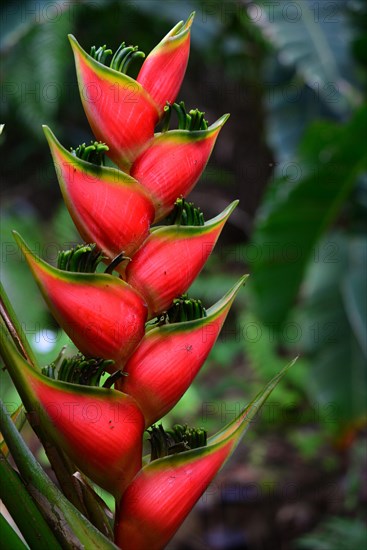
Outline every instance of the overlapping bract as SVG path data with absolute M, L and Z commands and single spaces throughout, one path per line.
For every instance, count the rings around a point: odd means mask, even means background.
M 81 352 L 88 356 L 95 356 L 114 360 L 117 366 L 121 366 L 138 345 L 144 334 L 145 323 L 147 314 L 147 306 L 140 294 L 132 287 L 120 279 L 106 274 L 72 273 L 59 270 L 36 257 L 26 245 L 19 235 L 15 234 L 16 239 L 30 267 L 47 304 L 58 322 Z
M 156 134 L 145 151 L 139 155 L 132 165 L 130 173 L 135 178 L 150 192 L 155 208 L 155 222 L 159 221 L 167 215 L 173 207 L 176 198 L 180 196 L 187 197 L 204 170 L 221 129 L 229 116 L 225 115 L 207 129 L 194 131 L 180 130 L 173 130 Z
M 160 550 L 165 547 L 194 505 L 238 444 L 254 417 L 292 363 L 283 369 L 235 419 L 207 441 L 208 445 L 170 456 L 158 459 L 148 464 L 138 473 L 122 496 L 118 509 L 115 528 L 116 534 L 116 543 L 124 550 L 143 550 L 147 548 L 154 550 Z
M 172 103 L 175 99 L 180 88 L 187 66 L 190 48 L 190 31 L 194 16 L 193 12 L 186 22 L 181 21 L 174 27 L 150 53 L 144 62 L 138 75 L 137 80 L 150 95 L 156 104 L 159 116 L 163 115 L 163 110 L 167 102 Z
M 206 489 L 220 468 L 233 452 L 255 416 L 278 383 L 293 363 L 289 363 L 279 374 L 275 376 L 257 397 L 230 423 L 208 440 L 208 445 L 156 460 L 143 467 L 133 480 L 123 495 L 118 508 L 116 522 L 116 543 L 123 549 L 143 550 L 149 548 L 160 550 L 165 547 L 198 499 Z
M 27 392 L 31 399 L 33 412 L 38 417 L 33 421 L 40 424 L 45 428 L 50 438 L 66 451 L 81 470 L 102 487 L 114 494 L 120 495 L 141 467 L 142 461 L 142 439 L 144 428 L 144 418 L 134 399 L 124 393 L 110 389 L 82 386 L 51 379 L 34 370 L 19 353 L 11 342 L 5 342 L 8 352 L 12 356 L 17 376 L 27 388 Z
M 112 259 L 123 251 L 127 255 L 133 254 L 149 235 L 150 226 L 155 216 L 155 210 L 149 195 L 141 185 L 129 175 L 119 170 L 90 163 L 76 157 L 66 150 L 57 140 L 49 128 L 44 127 L 44 131 L 50 147 L 63 197 L 72 218 L 80 234 L 86 242 L 94 242 L 106 256 Z
M 50 147 L 63 196 L 75 225 L 85 240 L 94 243 L 119 274 L 71 273 L 50 266 L 33 255 L 20 237 L 16 239 L 55 318 L 85 356 L 115 360 L 115 368 L 124 368 L 127 377 L 116 381 L 114 390 L 87 387 L 49 379 L 33 370 L 18 354 L 17 363 L 35 403 L 39 403 L 49 426 L 51 435 L 89 477 L 117 496 L 116 541 L 119 546 L 130 550 L 163 548 L 234 448 L 250 422 L 250 412 L 260 407 L 281 377 L 275 379 L 241 416 L 208 441 L 210 445 L 155 460 L 142 468 L 142 438 L 144 429 L 170 411 L 192 383 L 216 341 L 234 299 L 246 277 L 242 277 L 227 294 L 204 315 L 180 322 L 161 324 L 174 300 L 186 292 L 205 264 L 227 220 L 237 203 L 233 203 L 214 219 L 198 226 L 178 224 L 150 227 L 170 213 L 177 198 L 187 196 L 203 172 L 221 128 L 229 116 L 225 115 L 208 128 L 169 130 L 154 135 L 154 128 L 164 114 L 166 105 L 174 103 L 185 72 L 189 53 L 192 16 L 186 21 L 178 23 L 146 58 L 136 80 L 102 64 L 84 51 L 74 37 L 70 36 L 83 106 L 96 139 L 105 142 L 108 154 L 119 169 L 95 165 L 68 152 L 46 126 L 45 133 Z M 146 328 L 145 322 L 157 316 L 156 326 Z
M 79 89 L 84 109 L 91 127 L 97 139 L 107 143 L 110 149 L 109 156 L 121 169 L 128 169 L 141 151 L 147 146 L 147 142 L 153 138 L 155 126 L 163 114 L 163 109 L 167 102 L 174 102 L 186 70 L 190 46 L 190 30 L 193 18 L 192 14 L 184 25 L 183 21 L 176 25 L 156 47 L 145 60 L 136 81 L 125 75 L 98 62 L 85 52 L 73 36 L 69 36 L 74 55 L 77 71 Z
M 148 317 L 152 318 L 170 307 L 174 298 L 186 292 L 203 267 L 211 253 L 228 218 L 239 201 L 235 201 L 216 217 L 201 226 L 168 226 L 155 228 L 149 237 L 136 253 L 124 272 L 124 277 L 128 283 L 138 290 L 147 302 L 149 311 Z
M 178 322 L 157 327 L 147 332 L 137 349 L 125 366 L 124 371 L 129 375 L 117 382 L 117 387 L 135 398 L 145 416 L 146 426 L 150 426 L 169 412 L 189 387 L 203 365 L 217 338 L 236 295 L 246 279 L 246 275 L 220 300 L 207 311 L 207 315 L 199 319 L 183 322 Z

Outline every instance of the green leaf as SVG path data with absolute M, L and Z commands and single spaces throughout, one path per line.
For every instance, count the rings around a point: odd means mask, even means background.
M 45 120 L 52 120 L 57 111 L 60 100 L 66 91 L 63 79 L 70 60 L 66 46 L 66 36 L 73 26 L 73 22 L 68 9 L 52 10 L 43 9 L 42 4 L 38 4 L 36 8 L 30 4 L 27 9 L 23 4 L 23 8 L 14 10 L 21 22 L 4 37 L 2 48 L 6 55 L 3 60 L 3 64 L 6 75 L 4 85 L 7 92 L 5 96 L 5 108 L 14 110 L 19 122 L 23 125 L 27 126 L 36 138 L 40 138 L 39 124 Z M 20 73 L 22 80 L 18 81 Z M 29 14 L 28 22 L 25 20 Z
M 295 548 L 312 550 L 316 549 L 321 550 L 342 550 L 359 549 L 365 547 L 367 543 L 367 529 L 363 520 L 359 518 L 336 517 L 331 517 L 324 521 L 318 526 L 317 530 L 301 537 L 297 542 Z
M 348 252 L 349 268 L 345 275 L 342 287 L 342 294 L 347 317 L 365 357 L 367 357 L 367 288 L 365 278 L 365 273 L 367 262 L 367 239 L 365 235 L 359 235 L 350 239 Z
M 351 302 L 345 290 L 352 281 L 358 283 L 353 292 L 358 292 L 360 267 L 355 261 L 355 253 L 366 241 L 359 237 L 349 237 L 341 232 L 329 234 L 319 245 L 323 247 L 330 242 L 338 251 L 338 262 L 319 261 L 312 264 L 304 284 L 300 318 L 303 336 L 302 346 L 308 355 L 312 366 L 307 386 L 310 397 L 319 404 L 320 420 L 328 431 L 336 433 L 353 425 L 357 425 L 365 419 L 367 414 L 367 371 L 365 367 L 365 355 L 358 339 L 360 329 L 366 322 L 365 315 L 362 311 L 364 304 L 357 308 L 355 302 Z M 362 303 L 365 290 L 354 297 Z
M 5 548 L 10 548 L 13 550 L 21 550 L 27 548 L 25 544 L 22 541 L 17 534 L 6 520 L 2 514 L 0 514 L 0 531 L 2 535 L 2 542 Z M 39 540 L 38 543 L 39 545 Z
M 363 106 L 348 123 L 342 126 L 334 123 L 320 122 L 313 124 L 302 141 L 298 166 L 299 178 L 278 179 L 270 186 L 255 223 L 252 246 L 256 246 L 259 253 L 253 263 L 253 284 L 256 313 L 265 324 L 280 325 L 285 319 L 296 298 L 307 264 L 322 233 L 338 214 L 345 199 L 355 183 L 357 178 L 367 164 L 367 156 L 363 137 L 367 121 L 367 109 Z M 330 249 L 329 254 L 335 253 Z
M 242 329 L 244 349 L 256 378 L 256 382 L 245 382 L 246 386 L 250 386 L 251 392 L 253 387 L 259 388 L 263 381 L 275 375 L 282 367 L 284 363 L 284 357 L 279 354 L 279 344 L 289 356 L 295 355 L 299 349 L 299 343 L 302 332 L 300 325 L 292 320 L 284 325 L 280 334 L 277 334 L 273 328 L 262 324 L 247 308 L 240 317 Z M 309 363 L 301 356 L 297 362 L 297 368 L 291 369 L 287 376 L 287 384 L 282 384 L 278 386 L 273 395 L 274 401 L 282 404 L 282 406 L 299 404 L 305 394 L 305 387 L 309 370 Z
M 0 466 L 1 478 L 0 491 L 1 499 L 29 545 L 34 548 L 51 547 L 57 549 L 61 548 L 56 539 L 52 531 L 46 522 L 26 488 L 21 478 L 18 474 L 10 465 L 3 454 L 0 452 Z M 6 526 L 0 524 L 3 544 L 5 543 L 5 548 L 24 548 L 23 542 L 19 547 L 20 539 L 17 547 L 16 542 L 11 539 L 11 536 L 18 538 L 16 534 L 6 530 Z M 4 519 L 3 522 L 8 523 Z
M 358 105 L 361 101 L 361 97 L 358 91 L 354 89 L 345 77 L 346 70 L 349 69 L 347 47 L 349 32 L 343 4 L 336 2 L 327 3 L 313 1 L 289 2 L 282 0 L 273 4 L 265 0 L 258 0 L 252 11 L 253 20 L 263 31 L 265 35 L 278 50 L 278 55 L 282 63 L 295 68 L 297 73 L 316 94 L 321 97 L 328 108 L 338 115 L 346 115 L 350 110 L 351 105 Z

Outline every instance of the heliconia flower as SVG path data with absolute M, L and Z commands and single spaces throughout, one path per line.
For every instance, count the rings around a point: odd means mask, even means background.
M 180 21 L 162 40 L 150 53 L 144 62 L 138 75 L 137 80 L 151 96 L 154 100 L 161 115 L 167 102 L 172 103 L 175 99 L 180 88 L 187 66 L 190 48 L 190 31 L 195 13 L 192 13 L 186 22 Z
M 120 168 L 128 170 L 130 165 L 154 134 L 154 128 L 159 118 L 157 106 L 143 86 L 135 80 L 122 73 L 104 65 L 86 53 L 73 36 L 69 35 L 70 42 L 73 50 L 75 61 L 80 95 L 85 112 L 96 139 L 106 143 L 109 148 L 109 156 Z
M 123 550 L 160 550 L 164 548 L 219 470 L 237 446 L 253 418 L 287 370 L 290 365 L 282 370 L 263 390 L 238 417 L 214 436 L 208 439 L 208 445 L 155 460 L 144 466 L 132 481 L 121 498 L 116 515 L 115 542 Z
M 14 232 L 15 238 L 26 259 L 44 298 L 55 318 L 81 352 L 88 356 L 93 356 L 114 360 L 118 366 L 125 361 L 137 346 L 144 335 L 147 312 L 147 308 L 143 299 L 136 290 L 118 278 L 107 274 L 73 273 L 57 269 L 36 257 L 27 246 L 18 233 Z
M 84 473 L 100 486 L 113 493 L 127 486 L 136 473 L 140 470 L 142 462 L 142 444 L 144 428 L 144 418 L 138 406 L 132 397 L 111 389 L 83 386 L 53 380 L 44 376 L 30 366 L 18 352 L 8 338 L 4 346 L 7 354 L 11 354 L 16 378 L 26 393 L 29 406 L 28 414 L 35 415 L 34 424 L 40 423 L 47 431 L 50 438 L 57 443 Z
M 57 175 L 62 193 L 70 214 L 82 238 L 87 242 L 94 242 L 111 260 L 123 251 L 127 255 L 133 254 L 136 250 L 148 236 L 150 226 L 154 218 L 154 207 L 148 193 L 139 183 L 122 171 L 107 167 L 99 166 L 76 157 L 62 146 L 48 127 L 44 126 L 44 131 L 49 144 L 55 165 Z
M 169 308 L 172 303 L 173 299 L 185 293 L 201 270 L 212 251 L 228 217 L 237 205 L 239 201 L 234 201 L 219 215 L 201 226 L 166 226 L 153 229 L 151 234 L 134 256 L 132 260 L 125 269 L 124 277 L 128 283 L 141 293 L 148 305 L 148 317 L 152 318 Z
M 207 129 L 195 131 L 181 130 L 172 130 L 155 135 L 149 146 L 136 160 L 131 169 L 131 175 L 149 190 L 156 209 L 155 222 L 161 220 L 172 210 L 175 200 L 181 196 L 186 197 L 192 190 L 205 168 L 219 133 L 229 115 L 224 115 Z
M 198 319 L 159 326 L 148 331 L 138 347 L 124 367 L 124 372 L 128 375 L 118 381 L 115 387 L 135 398 L 145 416 L 146 426 L 149 426 L 164 416 L 174 406 L 189 387 L 205 361 L 217 338 L 236 295 L 248 276 L 243 276 L 227 294 L 207 311 L 207 316 Z

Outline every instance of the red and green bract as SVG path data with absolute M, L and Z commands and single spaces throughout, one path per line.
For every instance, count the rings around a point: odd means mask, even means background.
M 199 273 L 210 255 L 228 218 L 239 201 L 235 201 L 219 215 L 202 226 L 174 226 L 158 227 L 152 231 L 150 236 L 134 256 L 124 272 L 124 277 L 127 282 L 139 291 L 146 301 L 149 310 L 148 319 L 160 314 L 171 306 L 173 299 L 185 293 Z
M 204 170 L 221 129 L 229 115 L 224 115 L 208 129 L 195 131 L 183 130 L 173 130 L 155 135 L 148 147 L 133 163 L 130 173 L 135 178 L 150 191 L 155 208 L 155 223 L 165 217 L 172 209 L 176 199 L 181 196 L 186 197 L 193 188 Z
M 47 264 L 35 256 L 25 244 L 23 240 L 16 234 L 16 239 L 24 254 L 47 304 L 58 322 L 78 348 L 84 355 L 101 357 L 107 359 L 113 359 L 119 367 L 132 353 L 143 337 L 147 312 L 147 306 L 140 294 L 132 287 L 125 282 L 108 274 L 72 273 L 59 270 Z
M 149 330 L 134 353 L 125 365 L 124 370 L 128 376 L 124 377 L 117 382 L 117 388 L 133 396 L 138 403 L 145 417 L 146 425 L 150 426 L 169 412 L 190 386 L 203 365 L 217 338 L 236 295 L 247 277 L 243 277 L 225 296 L 208 310 L 206 317 L 190 321 L 169 324 Z
M 140 183 L 124 172 L 108 167 L 98 166 L 80 159 L 73 155 L 60 145 L 49 128 L 44 127 L 44 131 L 49 143 L 62 194 L 71 216 L 82 238 L 87 242 L 94 242 L 107 257 L 112 259 L 123 251 L 127 256 L 133 254 L 149 235 L 150 226 L 154 219 L 155 210 L 150 196 L 145 190 Z

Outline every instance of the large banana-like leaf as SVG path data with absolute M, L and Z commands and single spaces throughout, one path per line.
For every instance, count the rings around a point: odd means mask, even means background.
M 265 0 L 257 0 L 249 9 L 250 15 L 255 24 L 259 25 L 272 44 L 276 47 L 280 55 L 281 62 L 289 66 L 293 66 L 304 81 L 319 95 L 332 111 L 340 115 L 346 114 L 349 110 L 350 105 L 359 100 L 359 94 L 348 81 L 346 74 L 348 70 L 346 63 L 348 55 L 347 45 L 350 31 L 347 25 L 347 19 L 343 3 L 339 2 L 314 2 L 310 0 L 299 0 L 291 3 L 286 0 L 270 3 Z
M 323 232 L 336 218 L 345 199 L 355 184 L 358 177 L 367 165 L 367 156 L 364 141 L 356 137 L 363 135 L 367 122 L 367 108 L 361 108 L 349 123 L 343 126 L 333 123 L 320 122 L 312 126 L 305 136 L 301 148 L 299 162 L 300 177 L 295 181 L 279 179 L 271 185 L 256 220 L 252 246 L 256 245 L 259 252 L 253 263 L 253 288 L 255 293 L 256 311 L 262 322 L 279 326 L 285 319 L 297 296 L 302 280 L 313 250 Z
M 311 360 L 312 368 L 307 384 L 310 396 L 320 404 L 320 419 L 328 430 L 335 433 L 361 425 L 367 418 L 367 398 L 366 339 L 365 325 L 366 321 L 366 288 L 364 275 L 366 256 L 366 238 L 358 235 L 348 236 L 340 231 L 335 231 L 328 234 L 320 244 L 326 254 L 320 255 L 319 261 L 313 263 L 305 281 L 300 315 L 303 347 Z M 330 256 L 330 251 L 334 251 L 334 257 Z

